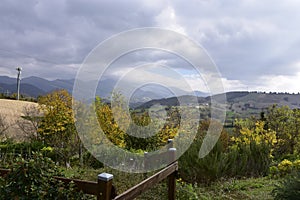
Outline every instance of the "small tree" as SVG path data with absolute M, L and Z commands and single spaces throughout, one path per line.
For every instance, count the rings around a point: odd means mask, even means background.
M 67 166 L 70 166 L 70 158 L 75 155 L 80 147 L 80 140 L 77 134 L 74 122 L 74 119 L 72 107 L 72 98 L 69 93 L 65 90 L 57 90 L 45 96 L 39 98 L 38 101 L 41 110 L 44 114 L 44 116 L 40 122 L 38 129 L 38 133 L 45 143 L 53 147 L 57 153 Z
M 277 136 L 278 143 L 274 151 L 276 157 L 280 157 L 287 154 L 294 154 L 298 147 L 300 142 L 300 134 L 299 130 L 300 126 L 300 110 L 298 109 L 291 109 L 287 106 L 279 107 L 275 105 L 274 105 L 268 109 L 267 117 L 266 121 L 267 129 L 270 129 L 275 131 Z
M 40 135 L 37 134 L 39 125 L 39 121 L 40 122 L 42 118 L 42 114 L 38 108 L 37 106 L 31 105 L 30 106 L 24 107 L 23 111 L 24 115 L 19 119 L 17 121 L 17 125 L 22 132 L 31 140 L 37 140 L 37 141 L 41 140 Z

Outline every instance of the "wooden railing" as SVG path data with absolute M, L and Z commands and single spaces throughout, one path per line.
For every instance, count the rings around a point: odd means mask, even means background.
M 168 178 L 168 198 L 169 200 L 173 200 L 175 199 L 176 187 L 176 173 L 178 169 L 178 162 L 176 161 L 162 170 L 148 178 L 140 183 L 114 198 L 114 200 L 130 200 L 135 198 L 147 190 L 163 180 L 167 178 Z
M 73 182 L 79 190 L 81 190 L 83 193 L 97 196 L 97 200 L 130 200 L 135 198 L 144 192 L 160 182 L 165 179 L 167 179 L 168 191 L 168 200 L 175 200 L 176 188 L 176 176 L 178 169 L 178 164 L 175 154 L 177 149 L 170 147 L 168 151 L 162 154 L 150 156 L 145 154 L 145 160 L 144 167 L 149 166 L 151 162 L 155 162 L 156 160 L 166 156 L 169 160 L 172 163 L 166 167 L 140 183 L 121 194 L 117 196 L 115 188 L 113 185 L 113 174 L 103 173 L 99 174 L 97 178 L 98 182 L 80 180 L 76 179 L 71 179 L 60 177 L 53 177 L 67 184 Z M 5 177 L 11 170 L 5 169 L 0 169 L 0 176 Z
M 73 182 L 78 189 L 78 190 L 83 192 L 84 194 L 88 194 L 97 196 L 97 200 L 104 200 L 113 199 L 116 195 L 115 189 L 113 185 L 112 186 L 112 181 L 113 175 L 105 173 L 102 173 L 98 175 L 98 180 L 97 182 L 81 180 L 77 179 L 67 179 L 69 178 L 59 177 L 55 176 L 54 178 L 63 182 L 67 184 L 71 182 Z M 0 176 L 4 177 L 7 176 L 10 171 L 9 169 L 0 169 Z
M 65 183 L 73 182 L 79 190 L 86 194 L 94 195 L 97 196 L 97 200 L 128 200 L 133 199 L 158 183 L 167 178 L 168 178 L 168 200 L 175 200 L 176 186 L 176 175 L 178 168 L 178 162 L 176 161 L 160 171 L 133 187 L 129 189 L 120 195 L 116 196 L 116 192 L 115 188 L 112 183 L 113 175 L 104 173 L 98 175 L 98 182 L 80 180 L 76 179 L 71 179 L 60 177 L 53 177 Z M 0 176 L 5 176 L 11 171 L 6 169 L 0 169 Z

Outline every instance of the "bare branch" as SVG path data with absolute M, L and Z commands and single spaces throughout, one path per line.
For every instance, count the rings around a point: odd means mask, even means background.
M 30 139 L 38 139 L 38 137 L 37 132 L 39 123 L 41 119 L 42 115 L 40 111 L 37 106 L 31 105 L 23 108 L 23 115 L 18 121 L 17 119 L 17 123 L 16 123 L 20 130 L 24 132 L 22 133 L 25 133 L 26 137 Z

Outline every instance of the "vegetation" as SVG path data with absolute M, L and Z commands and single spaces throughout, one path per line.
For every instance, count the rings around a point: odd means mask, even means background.
M 17 157 L 10 166 L 11 171 L 4 179 L 0 179 L 1 182 L 0 187 L 0 199 L 6 200 L 15 199 L 22 199 L 26 200 L 39 199 L 82 199 L 86 196 L 79 192 L 76 192 L 76 188 L 72 184 L 66 185 L 52 177 L 59 174 L 57 168 L 52 160 L 39 154 L 33 153 L 32 159 L 26 160 L 21 157 Z
M 299 199 L 300 197 L 300 171 L 298 171 L 293 174 L 292 174 L 278 184 L 276 185 L 275 189 L 273 189 L 272 193 L 275 198 L 274 198 L 275 200 L 292 199 Z
M 233 129 L 223 129 L 220 138 L 211 152 L 205 157 L 200 159 L 198 156 L 201 145 L 210 125 L 218 127 L 223 125 L 204 117 L 202 118 L 195 138 L 191 146 L 179 159 L 179 172 L 177 182 L 177 198 L 182 199 L 294 199 L 299 198 L 300 146 L 300 110 L 273 105 L 258 117 L 234 119 Z M 71 94 L 64 90 L 57 90 L 38 99 L 38 108 L 28 108 L 22 117 L 19 126 L 27 136 L 28 140 L 21 143 L 17 143 L 3 136 L 0 146 L 0 167 L 12 169 L 7 177 L 2 178 L 0 182 L 0 199 L 50 199 L 55 196 L 59 199 L 71 198 L 75 199 L 91 198 L 75 191 L 74 185 L 63 185 L 52 178 L 55 175 L 94 180 L 100 172 L 106 172 L 114 174 L 114 183 L 120 193 L 140 182 L 147 174 L 133 174 L 116 171 L 106 167 L 92 156 L 83 146 L 76 132 Z M 154 115 L 148 110 L 131 111 L 128 115 L 124 110 L 122 95 L 114 94 L 115 107 L 105 103 L 97 96 L 92 107 L 88 108 L 79 102 L 74 102 L 81 113 L 89 109 L 94 109 L 99 123 L 108 140 L 119 147 L 137 154 L 141 154 L 146 151 L 154 151 L 167 144 L 168 139 L 176 138 L 180 134 L 183 138 L 189 136 L 190 132 L 189 128 L 180 123 L 181 118 L 180 107 L 170 107 L 166 108 L 167 120 L 163 123 L 150 117 Z M 163 182 L 141 196 L 139 199 L 160 199 L 166 195 L 166 183 Z M 91 125 L 89 134 L 94 138 L 95 144 L 100 144 L 107 141 L 99 135 Z M 127 134 L 129 132 L 137 135 L 146 133 L 152 137 L 140 138 Z M 0 117 L 0 134 L 5 131 L 6 125 Z M 158 109 L 153 113 L 157 115 L 162 111 Z M 90 119 L 86 118 L 84 122 L 89 124 Z
M 75 155 L 79 152 L 80 144 L 80 140 L 76 132 L 72 107 L 72 98 L 69 93 L 65 90 L 59 90 L 51 93 L 38 99 L 38 103 L 41 110 L 44 114 L 43 118 L 40 120 L 37 132 L 38 138 L 48 145 L 52 147 L 59 157 L 67 166 L 70 166 L 70 158 Z

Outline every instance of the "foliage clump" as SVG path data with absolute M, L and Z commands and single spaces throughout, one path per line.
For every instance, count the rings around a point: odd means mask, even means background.
M 287 177 L 282 181 L 278 184 L 277 184 L 275 188 L 272 192 L 272 194 L 275 200 L 296 200 L 300 199 L 300 171 L 299 171 L 295 173 L 294 173 Z
M 84 199 L 85 197 L 81 192 L 77 191 L 73 184 L 67 185 L 58 180 L 53 177 L 56 175 L 60 175 L 57 168 L 52 160 L 37 153 L 33 153 L 32 159 L 26 160 L 22 157 L 18 157 L 10 167 L 10 172 L 3 178 L 1 178 L 0 185 L 0 199 L 6 200 L 15 199 L 31 200 L 36 199 Z

